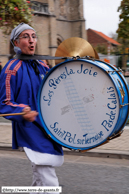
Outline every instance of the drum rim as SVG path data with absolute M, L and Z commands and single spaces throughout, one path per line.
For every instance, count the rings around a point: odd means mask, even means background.
M 87 62 L 93 65 L 93 64 L 99 68 L 101 68 L 103 71 L 105 73 L 110 77 L 116 90 L 118 97 L 119 95 L 119 91 L 115 84 L 114 85 L 114 81 L 110 75 L 111 74 L 107 74 L 105 70 L 93 61 L 86 59 L 81 58 L 74 60 L 75 59 L 68 60 L 70 59 L 63 61 L 65 62 L 62 62 L 55 66 L 51 69 L 49 71 L 45 76 L 42 81 L 38 92 L 37 98 L 38 108 L 40 120 L 44 128 L 44 129 L 48 135 L 49 139 L 51 136 L 51 139 L 58 143 L 62 146 L 69 149 L 78 150 L 87 150 L 97 147 L 101 145 L 105 142 L 107 141 L 108 137 L 111 137 L 114 132 L 117 129 L 115 129 L 117 125 L 118 121 L 120 117 L 120 109 L 119 112 L 118 116 L 117 121 L 113 129 L 109 135 L 104 140 L 99 143 L 98 144 L 87 147 L 74 147 L 66 144 L 57 139 L 51 132 L 48 128 L 47 129 L 46 123 L 41 112 L 40 103 L 40 96 L 43 86 L 45 83 L 50 74 L 54 71 L 60 66 L 66 63 L 76 61 L 82 61 Z M 110 66 L 110 68 L 112 68 L 116 70 L 117 68 L 112 67 L 111 65 L 104 62 L 103 61 L 95 60 L 96 62 L 100 62 L 105 63 L 105 64 Z M 121 77 L 124 82 L 125 84 L 125 79 L 124 81 L 122 77 Z M 119 101 L 119 106 L 120 104 L 120 99 Z M 129 113 L 129 109 L 128 107 L 128 111 Z M 121 131 L 121 129 L 118 130 Z M 125 85 L 126 87 L 126 84 Z M 127 90 L 127 87 L 126 88 Z M 125 122 L 126 124 L 126 121 Z

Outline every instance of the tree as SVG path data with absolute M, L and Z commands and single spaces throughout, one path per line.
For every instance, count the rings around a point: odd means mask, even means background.
M 98 44 L 95 48 L 95 49 L 97 52 L 98 53 L 104 54 L 107 55 L 107 47 L 105 45 L 101 44 L 102 45 Z
M 24 22 L 29 24 L 31 21 L 31 15 L 32 17 L 31 9 L 29 5 L 30 5 L 30 1 L 22 0 L 0 0 L 0 28 L 2 29 L 3 33 L 7 35 L 11 33 L 12 29 L 19 24 L 19 23 Z
M 119 40 L 120 39 L 129 40 L 129 0 L 122 0 L 121 3 L 121 4 L 118 8 L 118 12 L 121 11 L 121 13 L 119 17 L 120 19 L 119 27 L 117 31 L 118 35 Z
M 120 19 L 120 21 L 119 26 L 117 30 L 118 36 L 118 41 L 122 44 L 121 48 L 121 52 L 124 54 L 125 53 L 125 49 L 128 48 L 129 48 L 129 0 L 122 0 L 121 3 L 121 4 L 118 8 L 118 12 L 121 12 L 119 17 Z M 122 62 L 123 60 L 123 66 L 126 67 L 126 64 L 127 56 L 123 55 L 122 59 L 123 58 Z

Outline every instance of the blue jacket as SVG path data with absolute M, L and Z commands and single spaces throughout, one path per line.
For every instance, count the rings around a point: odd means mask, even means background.
M 1 114 L 8 113 L 20 113 L 26 105 L 30 106 L 32 110 L 34 110 L 38 111 L 37 102 L 37 96 L 39 88 L 40 85 L 43 77 L 49 69 L 47 65 L 41 61 L 39 61 L 38 68 L 38 69 L 40 73 L 36 74 L 33 67 L 31 67 L 35 64 L 30 60 L 23 61 L 15 59 L 11 59 L 5 66 L 2 70 L 0 77 L 0 112 Z M 21 115 L 17 116 L 10 116 L 6 117 L 7 119 L 12 120 L 13 138 L 12 143 L 12 147 L 13 149 L 17 149 L 19 147 L 27 147 L 33 150 L 43 153 L 47 153 L 57 155 L 63 155 L 62 148 L 63 147 L 55 142 L 54 142 L 47 138 L 43 132 L 33 123 L 27 121 L 23 119 L 24 118 Z M 36 118 L 36 121 L 41 127 L 42 125 L 38 115 Z

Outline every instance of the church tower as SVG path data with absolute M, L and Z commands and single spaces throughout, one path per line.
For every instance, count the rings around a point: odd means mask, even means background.
M 36 28 L 39 36 L 39 40 L 38 49 L 37 47 L 38 54 L 55 56 L 55 53 L 57 48 L 61 42 L 68 38 L 73 37 L 79 37 L 85 39 L 86 39 L 85 20 L 83 14 L 83 0 L 37 0 L 37 3 L 36 3 L 32 1 L 33 5 L 35 5 L 34 10 L 33 24 Z M 36 9 L 39 8 L 39 10 Z

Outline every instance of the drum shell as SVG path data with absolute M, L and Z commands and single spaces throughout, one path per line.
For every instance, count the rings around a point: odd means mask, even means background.
M 128 90 L 128 86 L 126 81 L 124 77 L 121 72 L 118 72 L 118 69 L 111 65 L 104 62 L 98 60 L 94 61 L 85 59 L 79 59 L 75 60 L 69 60 L 59 64 L 51 69 L 48 73 L 44 78 L 40 88 L 39 90 L 38 99 L 38 103 L 39 115 L 44 128 L 48 135 L 51 136 L 52 139 L 63 146 L 68 148 L 78 150 L 76 149 L 83 150 L 90 149 L 102 144 L 107 141 L 108 138 L 113 136 L 114 135 L 115 135 L 121 131 L 122 131 L 127 121 L 128 117 L 128 113 L 129 109 L 127 103 L 128 105 L 129 99 Z M 84 147 L 79 147 L 72 145 L 68 145 L 63 142 L 62 142 L 54 136 L 53 135 L 47 125 L 43 115 L 44 113 L 42 115 L 41 102 L 41 94 L 44 86 L 49 78 L 53 73 L 54 72 L 59 69 L 59 68 L 68 64 L 77 63 L 75 62 L 79 62 L 81 66 L 82 63 L 86 63 L 95 67 L 102 71 L 104 75 L 108 77 L 111 81 L 116 91 L 118 97 L 119 105 L 118 117 L 114 127 L 110 132 L 107 137 L 100 142 L 98 142 L 94 145 L 84 145 Z M 124 97 L 122 97 L 122 93 L 121 91 L 125 92 L 124 93 Z M 51 121 L 51 119 L 50 115 L 47 116 L 49 117 Z M 55 114 L 55 111 L 53 111 L 53 114 Z M 66 120 L 64 123 L 65 126 L 65 122 L 67 122 Z M 99 115 L 99 111 L 98 109 L 98 113 Z

